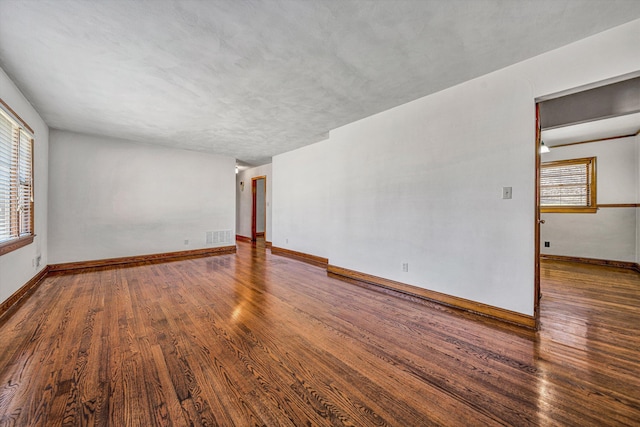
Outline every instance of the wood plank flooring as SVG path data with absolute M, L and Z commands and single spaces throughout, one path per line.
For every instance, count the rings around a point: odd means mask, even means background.
M 323 269 L 274 255 L 262 248 L 239 242 L 237 254 L 115 269 L 97 269 L 82 273 L 51 275 L 11 317 L 0 320 L 0 426 L 160 426 L 169 425 L 272 426 L 335 425 L 346 426 L 595 425 L 640 425 L 640 274 L 631 271 L 558 262 L 542 262 L 541 331 L 536 333 L 478 319 L 441 307 L 397 297 L 328 276 Z

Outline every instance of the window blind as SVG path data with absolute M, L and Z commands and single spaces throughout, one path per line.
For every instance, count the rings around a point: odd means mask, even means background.
M 11 122 L 5 115 L 0 112 L 0 242 L 11 239 L 11 178 L 13 174 L 13 127 Z
M 18 232 L 19 236 L 31 235 L 33 231 L 32 228 L 32 211 L 33 199 L 32 176 L 32 151 L 33 139 L 24 130 L 20 129 L 19 134 L 18 165 L 18 211 L 20 216 Z
M 33 235 L 33 188 L 32 169 L 33 137 L 27 132 L 14 120 L 0 108 L 0 244 L 20 237 Z
M 594 163 L 593 158 L 571 160 L 554 162 L 541 165 L 540 174 L 540 206 L 590 207 L 593 203 L 593 169 Z

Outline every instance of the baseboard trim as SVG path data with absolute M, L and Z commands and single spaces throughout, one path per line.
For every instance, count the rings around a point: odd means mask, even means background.
M 481 316 L 487 317 L 512 324 L 522 327 L 535 330 L 537 327 L 537 323 L 534 317 L 493 306 L 421 288 L 411 285 L 332 265 L 328 265 L 327 272 L 333 274 L 398 292 L 439 304 L 472 313 Z
M 599 259 L 579 257 L 566 256 L 541 254 L 541 259 L 553 261 L 560 261 L 580 263 L 593 265 L 622 268 L 633 270 L 640 272 L 640 264 L 632 262 Z
M 271 250 L 272 254 L 287 257 L 308 263 L 316 266 L 321 267 L 326 269 L 328 266 L 328 259 L 304 253 L 286 249 L 273 246 L 271 246 Z
M 251 238 L 249 237 L 238 235 L 236 235 L 236 241 L 238 241 L 250 243 L 252 242 Z
M 4 319 L 6 315 L 19 307 L 22 302 L 26 301 L 27 297 L 37 289 L 37 288 L 48 275 L 50 268 L 51 267 L 47 266 L 37 274 L 24 285 L 15 292 L 6 300 L 0 304 L 0 322 Z
M 270 248 L 271 250 L 272 246 L 272 242 L 266 241 L 265 244 L 266 248 Z
M 105 267 L 113 267 L 146 262 L 160 263 L 166 261 L 186 259 L 228 254 L 232 254 L 236 252 L 236 245 L 219 247 L 199 249 L 194 250 L 173 252 L 126 257 L 86 261 L 56 264 L 49 265 L 49 272 L 75 271 L 94 268 Z

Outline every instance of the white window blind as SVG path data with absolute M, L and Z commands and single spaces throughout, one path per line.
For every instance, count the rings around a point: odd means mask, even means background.
M 33 204 L 32 171 L 32 158 L 33 138 L 20 128 L 19 135 L 18 176 L 18 211 L 20 216 L 18 232 L 20 236 L 31 235 L 33 231 L 32 228 L 32 208 Z
M 0 108 L 0 244 L 25 236 L 33 235 L 33 190 L 32 167 L 33 137 L 5 112 Z
M 12 182 L 11 178 L 13 174 L 13 145 L 13 127 L 11 122 L 5 115 L 0 112 L 0 242 L 3 242 L 11 238 L 11 208 Z
M 569 207 L 573 208 L 578 207 L 595 207 L 595 158 L 584 158 L 544 163 L 541 165 L 540 174 L 540 207 Z

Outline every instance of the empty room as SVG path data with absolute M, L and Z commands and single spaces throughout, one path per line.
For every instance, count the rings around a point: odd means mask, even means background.
M 640 0 L 0 0 L 0 426 L 578 426 L 640 425 Z

